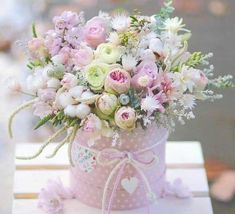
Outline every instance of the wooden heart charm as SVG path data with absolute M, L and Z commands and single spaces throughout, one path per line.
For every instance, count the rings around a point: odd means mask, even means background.
M 124 190 L 128 192 L 129 194 L 133 194 L 136 190 L 138 186 L 139 182 L 139 181 L 136 177 L 132 177 L 130 178 L 126 178 L 121 181 L 121 184 Z

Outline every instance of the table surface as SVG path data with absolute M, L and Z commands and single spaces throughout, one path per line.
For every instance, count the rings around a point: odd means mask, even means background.
M 162 214 L 170 214 L 174 213 L 183 214 L 209 214 L 213 214 L 211 203 L 208 192 L 208 186 L 206 174 L 204 167 L 204 162 L 200 143 L 196 142 L 168 142 L 166 150 L 167 178 L 170 182 L 177 178 L 182 178 L 185 184 L 189 186 L 193 194 L 193 199 L 185 199 L 169 198 L 161 199 L 151 207 L 155 214 L 158 210 Z M 42 214 L 43 212 L 37 208 L 37 198 L 39 190 L 46 184 L 47 180 L 59 177 L 67 186 L 69 183 L 69 175 L 68 171 L 69 163 L 67 157 L 67 149 L 65 145 L 54 159 L 47 159 L 42 156 L 36 159 L 29 161 L 15 160 L 16 168 L 14 180 L 14 186 L 13 190 L 15 199 L 13 205 L 13 214 L 28 214 L 32 213 L 37 214 Z M 76 210 L 83 210 L 83 214 L 98 214 L 100 211 L 82 204 L 75 200 L 70 200 L 65 203 L 65 214 L 77 214 Z M 39 145 L 27 143 L 16 145 L 16 155 L 26 155 L 31 153 L 36 150 Z M 130 212 L 112 212 L 115 214 L 143 214 L 147 212 L 144 208 Z M 56 145 L 52 144 L 47 148 L 46 152 L 51 151 Z M 12 213 L 10 212 L 0 212 L 4 214 Z

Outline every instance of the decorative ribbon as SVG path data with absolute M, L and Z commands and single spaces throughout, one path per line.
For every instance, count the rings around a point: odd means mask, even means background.
M 116 165 L 111 172 L 106 182 L 103 193 L 102 204 L 102 214 L 109 214 L 111 213 L 112 206 L 115 195 L 119 184 L 124 173 L 125 167 L 129 164 L 134 167 L 140 176 L 143 183 L 145 187 L 146 193 L 147 198 L 152 201 L 156 200 L 156 195 L 152 190 L 149 181 L 145 175 L 143 170 L 152 167 L 158 163 L 158 157 L 153 153 L 152 149 L 166 141 L 168 136 L 167 132 L 165 135 L 161 137 L 161 140 L 150 147 L 136 152 L 122 151 L 110 148 L 104 149 L 102 151 L 98 151 L 97 156 L 97 163 L 103 166 L 108 166 L 113 164 L 117 164 Z M 112 180 L 116 174 L 116 177 L 112 191 L 108 202 L 107 204 L 108 189 Z M 151 159 L 147 161 L 141 159 L 141 155 L 146 153 L 149 152 L 148 157 Z M 148 205 L 148 214 L 150 213 L 150 209 Z

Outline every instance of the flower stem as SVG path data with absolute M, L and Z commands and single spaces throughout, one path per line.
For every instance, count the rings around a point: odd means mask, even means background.
M 77 133 L 78 129 L 79 129 L 79 125 L 75 125 L 72 132 L 71 137 L 69 141 L 68 150 L 68 155 L 71 166 L 73 166 L 74 168 L 74 166 L 71 155 L 72 145 Z
M 13 139 L 12 124 L 13 120 L 16 115 L 21 111 L 32 106 L 36 100 L 37 99 L 32 99 L 34 100 L 31 100 L 23 104 L 16 109 L 10 116 L 8 122 L 8 133 L 11 139 L 12 137 Z
M 54 139 L 65 131 L 65 130 L 69 127 L 65 126 L 60 129 L 46 141 L 34 155 L 30 156 L 24 156 L 26 157 L 21 156 L 17 156 L 16 159 L 27 160 L 35 159 L 37 157 L 41 154 L 44 150 Z

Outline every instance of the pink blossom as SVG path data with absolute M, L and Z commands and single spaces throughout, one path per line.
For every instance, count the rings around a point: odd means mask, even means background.
M 60 15 L 62 16 L 55 16 L 53 19 L 53 23 L 54 21 L 56 31 L 60 33 L 64 31 L 66 29 L 70 29 L 77 25 L 81 23 L 81 16 L 80 16 L 76 13 L 69 11 L 65 11 Z
M 92 114 L 89 114 L 84 122 L 83 129 L 86 132 L 93 132 L 100 131 L 102 127 L 102 125 L 101 121 L 96 115 L 91 113 Z
M 105 80 L 105 90 L 110 93 L 119 94 L 125 93 L 129 90 L 130 86 L 131 77 L 129 73 L 123 69 L 122 69 L 116 68 L 118 69 L 114 69 L 109 72 Z
M 38 97 L 39 97 L 41 101 L 46 102 L 55 100 L 56 94 L 56 93 L 55 89 L 49 88 L 45 89 L 39 89 L 38 92 Z
M 45 212 L 49 214 L 62 214 L 63 212 L 63 200 L 71 199 L 74 198 L 74 194 L 72 193 L 71 189 L 65 188 L 61 181 L 62 180 L 57 179 L 56 181 L 49 180 L 46 187 L 42 189 L 39 195 L 38 207 L 42 209 Z
M 136 73 L 133 77 L 131 82 L 133 87 L 138 88 L 145 88 L 150 87 L 153 85 L 154 81 L 156 78 L 158 74 L 158 70 L 157 66 L 154 61 L 149 60 L 145 60 L 140 63 L 141 64 L 137 67 L 137 71 Z
M 200 91 L 204 90 L 208 83 L 208 79 L 205 74 L 201 71 L 199 70 L 195 70 L 195 74 L 193 79 L 195 83 L 195 86 L 197 90 L 202 90 Z
M 155 80 L 153 85 L 152 90 L 157 89 L 160 91 L 163 91 L 166 95 L 168 97 L 170 96 L 173 90 L 173 85 L 172 80 L 169 75 L 168 73 L 164 72 L 160 72 Z
M 85 40 L 87 43 L 93 47 L 96 47 L 100 44 L 104 42 L 105 42 L 107 35 L 107 28 L 106 23 L 104 19 L 99 17 L 95 17 L 90 20 L 89 20 L 85 26 L 84 33 Z
M 37 60 L 37 58 L 42 59 L 48 56 L 49 53 L 44 41 L 42 38 L 34 38 L 28 42 L 28 47 L 30 54 L 32 58 L 36 58 Z
M 72 53 L 73 63 L 78 66 L 85 66 L 89 64 L 90 64 L 93 59 L 93 52 L 91 48 L 87 47 L 82 47 L 81 49 L 77 50 L 73 50 Z
M 62 84 L 64 88 L 68 89 L 72 88 L 76 86 L 78 82 L 78 80 L 76 76 L 70 73 L 66 73 L 61 81 L 61 85 Z
M 56 55 L 52 58 L 53 62 L 57 63 L 58 64 L 62 64 L 66 65 L 67 64 L 71 64 L 71 49 L 68 47 L 63 47 L 58 53 L 57 55 Z
M 47 48 L 48 48 L 50 53 L 52 56 L 56 55 L 60 51 L 62 44 L 62 38 L 53 30 L 49 30 L 46 34 L 45 40 L 45 44 Z
M 187 186 L 183 184 L 182 180 L 179 178 L 178 178 L 174 180 L 172 184 L 168 182 L 166 183 L 165 187 L 165 191 L 163 196 L 175 196 L 181 198 L 188 198 L 192 197 L 192 194 Z
M 38 117 L 42 118 L 48 115 L 53 113 L 53 109 L 52 106 L 47 103 L 40 101 L 39 101 L 35 103 L 33 107 L 34 107 L 34 112 L 33 112 L 35 116 L 40 116 Z

